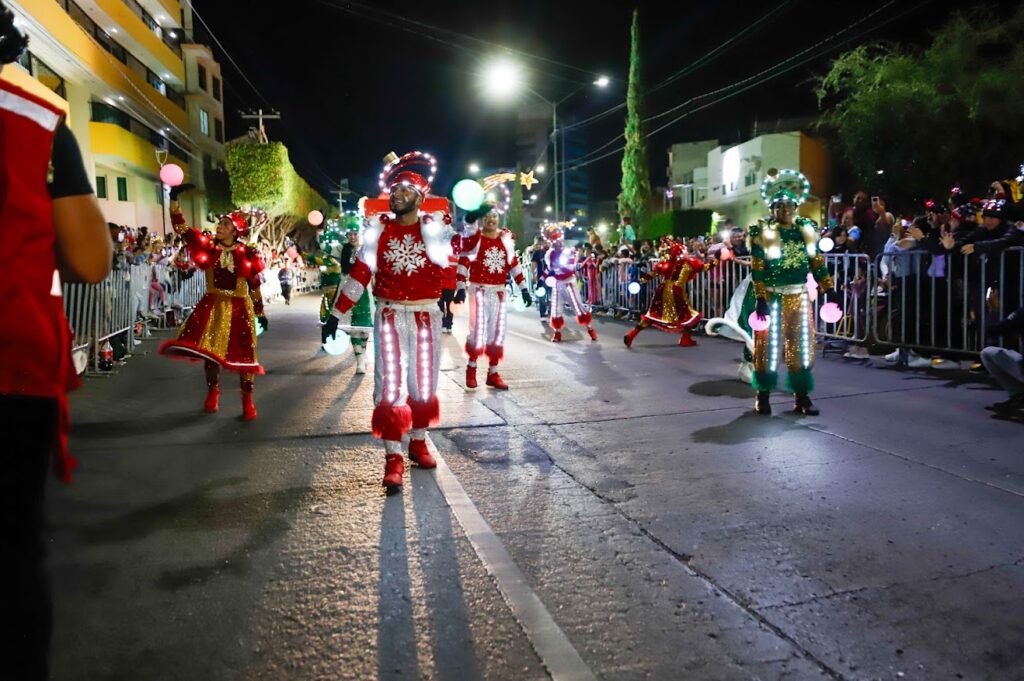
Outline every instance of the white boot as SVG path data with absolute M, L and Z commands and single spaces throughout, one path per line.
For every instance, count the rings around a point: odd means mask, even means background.
M 365 353 L 361 353 L 356 355 L 355 354 L 356 361 L 355 374 L 362 374 L 366 373 L 366 362 L 367 362 Z

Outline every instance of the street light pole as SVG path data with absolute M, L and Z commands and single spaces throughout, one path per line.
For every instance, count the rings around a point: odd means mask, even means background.
M 559 187 L 558 164 L 558 146 L 557 123 L 557 103 L 548 101 L 552 108 L 552 131 L 551 135 L 553 148 L 552 161 L 552 179 L 554 186 L 554 215 L 556 223 L 560 221 L 559 204 Z

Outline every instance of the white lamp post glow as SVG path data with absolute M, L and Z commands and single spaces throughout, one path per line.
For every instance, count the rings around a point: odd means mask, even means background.
M 608 86 L 611 80 L 606 76 L 602 75 L 597 78 L 594 82 L 595 86 L 603 88 Z
M 522 73 L 520 66 L 507 58 L 499 58 L 486 66 L 482 74 L 481 81 L 483 87 L 487 93 L 499 100 L 509 100 L 521 91 L 524 85 Z
M 539 174 L 543 174 L 545 171 L 545 167 L 543 164 L 539 164 L 534 170 L 535 173 Z
M 470 173 L 475 174 L 480 172 L 480 166 L 476 163 L 470 163 L 468 168 Z
M 552 212 L 553 209 L 551 205 L 547 205 L 546 207 L 545 205 L 545 212 L 549 212 L 548 213 Z

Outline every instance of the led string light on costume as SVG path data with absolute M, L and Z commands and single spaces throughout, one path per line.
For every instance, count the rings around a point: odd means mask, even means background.
M 497 328 L 495 341 L 496 345 L 503 347 L 505 342 L 506 333 L 507 317 L 506 307 L 507 307 L 505 291 L 498 291 Z
M 484 290 L 478 286 L 474 291 L 475 305 L 474 330 L 474 346 L 476 350 L 482 352 L 485 343 L 484 314 L 483 302 L 484 296 Z
M 778 301 L 773 300 L 771 307 L 771 319 L 769 331 L 770 342 L 769 349 L 769 371 L 773 373 L 777 371 L 778 359 L 780 318 L 779 307 Z
M 802 365 L 804 369 L 810 368 L 811 359 L 809 316 L 809 307 L 808 294 L 805 288 L 801 295 L 801 341 Z
M 418 398 L 421 402 L 427 397 L 433 395 L 434 391 L 432 383 L 433 369 L 432 361 L 430 320 L 429 313 L 423 312 L 416 312 L 415 317 L 419 331 L 417 335 L 417 343 L 419 347 L 419 364 L 420 368 L 419 383 L 420 390 Z
M 414 165 L 427 165 L 430 169 L 430 175 L 426 178 L 427 184 L 426 192 L 429 192 L 436 175 L 438 167 L 436 158 L 427 152 L 412 151 L 398 158 L 393 158 L 387 162 L 379 176 L 379 187 L 383 193 L 388 191 L 391 177 L 403 170 Z
M 807 201 L 811 188 L 811 183 L 804 173 L 793 169 L 784 169 L 776 171 L 773 175 L 770 169 L 760 187 L 760 196 L 766 207 L 770 207 L 778 200 L 776 194 L 780 191 L 788 194 L 787 198 L 794 201 L 799 205 Z M 801 186 L 799 196 L 790 188 L 797 183 Z M 779 186 L 782 190 L 776 190 Z
M 394 325 L 394 312 L 388 308 L 381 313 L 382 346 L 384 357 L 386 382 L 384 389 L 385 403 L 390 406 L 398 402 L 399 394 L 399 371 L 397 349 L 397 332 Z

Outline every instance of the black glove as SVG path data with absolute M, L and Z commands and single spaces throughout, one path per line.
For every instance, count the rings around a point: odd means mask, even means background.
M 527 308 L 531 307 L 532 303 L 532 299 L 527 289 L 523 288 L 521 291 L 521 296 L 524 304 Z
M 171 201 L 177 201 L 180 195 L 189 191 L 195 188 L 195 185 L 191 183 L 183 183 L 170 189 L 169 195 Z
M 463 304 L 466 300 L 466 289 L 459 289 L 455 294 L 453 300 L 454 304 Z
M 261 327 L 263 332 L 267 331 L 269 325 L 267 317 L 265 315 L 261 315 L 257 317 L 257 321 Z
M 770 310 L 768 301 L 762 298 L 757 298 L 755 311 L 758 319 L 762 321 L 766 319 L 769 316 Z
M 324 338 L 336 338 L 336 334 L 338 329 L 339 319 L 332 314 L 328 318 L 324 325 L 323 334 Z

